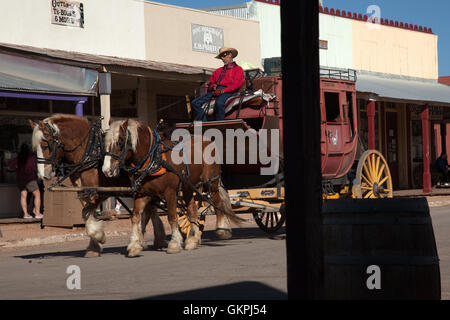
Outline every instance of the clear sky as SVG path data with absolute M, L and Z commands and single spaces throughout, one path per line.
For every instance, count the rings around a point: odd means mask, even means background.
M 422 0 L 323 0 L 323 5 L 333 8 L 360 13 L 367 13 L 367 8 L 371 5 L 376 5 L 380 7 L 381 11 L 381 17 L 429 27 L 431 27 L 434 33 L 438 35 L 439 75 L 442 76 L 450 76 L 450 0 L 430 0 L 426 1 Z M 159 0 L 158 2 L 192 8 L 200 8 L 235 4 L 246 2 L 245 0 L 197 0 L 193 1 L 181 0 Z

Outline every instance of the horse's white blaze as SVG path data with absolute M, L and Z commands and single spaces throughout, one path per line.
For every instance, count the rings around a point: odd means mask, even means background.
M 108 175 L 109 172 L 111 167 L 111 156 L 107 155 L 106 155 L 104 159 L 104 164 L 103 162 L 102 170 L 105 175 Z
M 45 175 L 45 165 L 42 163 L 38 163 L 37 166 L 38 176 L 40 179 L 44 179 Z M 43 152 L 41 147 L 39 144 L 36 151 L 38 159 L 39 158 L 43 158 Z
M 43 158 L 43 152 L 41 146 L 41 142 L 44 137 L 43 133 L 39 128 L 38 126 L 35 126 L 32 137 L 32 144 L 33 150 L 35 150 L 38 158 Z M 45 175 L 45 165 L 42 163 L 38 163 L 37 166 L 38 176 L 40 179 L 44 179 Z

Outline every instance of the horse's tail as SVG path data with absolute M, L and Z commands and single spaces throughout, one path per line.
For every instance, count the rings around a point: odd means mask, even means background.
M 221 180 L 219 182 L 218 191 L 222 204 L 221 209 L 225 216 L 229 218 L 231 222 L 239 226 L 244 222 L 246 221 L 246 220 L 237 216 L 232 209 L 232 207 L 228 192 L 227 191 L 224 187 Z

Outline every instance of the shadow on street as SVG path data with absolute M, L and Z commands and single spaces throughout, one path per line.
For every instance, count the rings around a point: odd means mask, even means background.
M 171 294 L 147 297 L 146 297 L 141 300 L 222 300 L 249 300 L 247 299 L 256 300 L 282 300 L 287 299 L 287 294 L 279 290 L 258 282 L 252 282 L 241 282 L 225 285 L 215 286 L 198 289 L 179 292 Z
M 233 237 L 229 240 L 222 240 L 218 239 L 213 230 L 205 231 L 202 236 L 202 243 L 199 249 L 201 251 L 201 246 L 216 247 L 221 247 L 239 244 L 232 240 L 243 240 L 260 239 L 265 238 L 275 240 L 285 240 L 286 237 L 285 232 L 285 227 L 283 227 L 275 233 L 270 235 L 257 228 L 233 228 Z M 85 246 L 82 249 L 74 251 L 63 251 L 49 252 L 27 255 L 15 256 L 15 258 L 28 259 L 45 259 L 59 257 L 82 258 L 85 253 Z M 126 245 L 122 246 L 106 247 L 103 250 L 102 255 L 118 254 L 126 256 Z M 154 251 L 151 240 L 146 243 L 148 243 L 148 248 L 143 251 Z M 170 234 L 165 238 L 168 242 L 170 239 Z M 157 250 L 163 254 L 165 250 Z

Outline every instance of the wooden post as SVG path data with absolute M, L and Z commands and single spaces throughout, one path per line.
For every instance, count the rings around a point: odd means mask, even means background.
M 431 183 L 430 162 L 429 132 L 429 108 L 427 104 L 421 113 L 422 126 L 423 148 L 423 169 L 424 167 L 423 176 L 423 193 L 432 193 Z
M 102 94 L 101 96 L 100 94 L 101 114 L 102 118 L 103 116 L 102 125 L 102 129 L 105 130 L 109 128 L 109 122 L 111 117 L 110 112 L 110 95 L 104 94 Z
M 320 132 L 320 87 L 319 64 L 319 42 L 318 13 L 319 9 L 317 1 L 281 1 L 281 37 L 282 47 L 283 107 L 284 171 L 286 192 L 287 236 L 286 243 L 287 251 L 288 295 L 289 299 L 320 299 L 323 295 L 323 260 L 322 217 L 321 208 L 322 202 Z
M 375 150 L 375 113 L 376 115 L 375 108 L 375 101 L 369 101 L 367 104 L 367 108 L 368 128 L 368 148 L 371 150 Z

